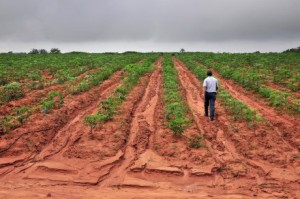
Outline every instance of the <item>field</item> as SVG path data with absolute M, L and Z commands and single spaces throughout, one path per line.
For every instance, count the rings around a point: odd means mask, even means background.
M 238 54 L 216 53 L 141 53 L 105 54 L 70 53 L 64 54 L 30 55 L 0 54 L 0 198 L 37 198 L 42 197 L 67 198 L 300 198 L 300 56 L 296 53 L 260 53 Z M 202 83 L 208 69 L 212 70 L 214 75 L 220 83 L 216 104 L 216 118 L 212 123 L 204 114 L 204 103 Z

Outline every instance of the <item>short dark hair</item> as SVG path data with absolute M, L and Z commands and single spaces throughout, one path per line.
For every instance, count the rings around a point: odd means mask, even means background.
M 210 70 L 207 71 L 207 76 L 212 76 L 212 71 Z

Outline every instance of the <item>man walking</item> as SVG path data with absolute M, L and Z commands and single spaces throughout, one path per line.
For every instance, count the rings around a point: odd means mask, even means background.
M 205 93 L 204 95 L 205 101 L 204 108 L 205 106 L 205 116 L 209 117 L 208 116 L 208 106 L 210 106 L 210 120 L 212 121 L 214 120 L 215 104 L 216 97 L 218 88 L 218 80 L 212 76 L 212 71 L 208 70 L 207 73 L 207 78 L 204 79 L 203 85 Z

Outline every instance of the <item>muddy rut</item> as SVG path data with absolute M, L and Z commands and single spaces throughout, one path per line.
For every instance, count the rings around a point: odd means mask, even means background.
M 40 114 L 33 115 L 29 123 L 15 130 L 12 134 L 1 137 L 0 146 L 0 196 L 11 197 L 36 196 L 40 197 L 45 196 L 61 197 L 96 198 L 100 196 L 108 198 L 117 198 L 126 194 L 127 198 L 139 197 L 150 198 L 156 197 L 175 198 L 205 198 L 209 197 L 228 198 L 299 198 L 300 174 L 299 151 L 290 138 L 282 137 L 282 131 L 295 127 L 295 121 L 287 118 L 281 119 L 278 113 L 260 108 L 265 106 L 257 102 L 253 105 L 251 98 L 238 92 L 235 86 L 218 76 L 225 87 L 233 96 L 258 109 L 269 123 L 263 123 L 249 129 L 245 123 L 233 121 L 229 114 L 223 109 L 218 99 L 216 106 L 216 120 L 212 122 L 204 115 L 204 106 L 203 92 L 201 83 L 192 72 L 188 70 L 184 64 L 173 57 L 174 66 L 178 73 L 180 82 L 180 90 L 190 110 L 189 116 L 191 123 L 182 137 L 174 137 L 165 124 L 163 94 L 162 57 L 155 63 L 156 69 L 140 78 L 138 85 L 132 90 L 112 120 L 107 122 L 91 131 L 83 122 L 83 117 L 96 112 L 98 104 L 109 97 L 121 82 L 122 72 L 117 72 L 102 84 L 88 92 L 67 99 L 64 106 L 60 110 L 56 110 L 45 118 Z M 189 147 L 190 138 L 197 135 L 203 137 L 203 147 L 196 149 Z M 28 187 L 36 194 L 28 193 Z

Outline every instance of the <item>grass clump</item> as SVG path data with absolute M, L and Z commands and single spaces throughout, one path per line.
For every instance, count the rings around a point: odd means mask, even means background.
M 53 108 L 58 108 L 62 106 L 64 102 L 64 98 L 61 92 L 56 90 L 48 93 L 48 95 L 47 99 L 43 100 L 41 103 L 42 106 L 41 111 L 42 113 L 47 114 L 51 112 Z
M 190 138 L 189 139 L 189 145 L 191 148 L 195 148 L 198 149 L 202 147 L 206 147 L 205 143 L 205 139 L 204 136 L 196 135 L 195 135 Z

